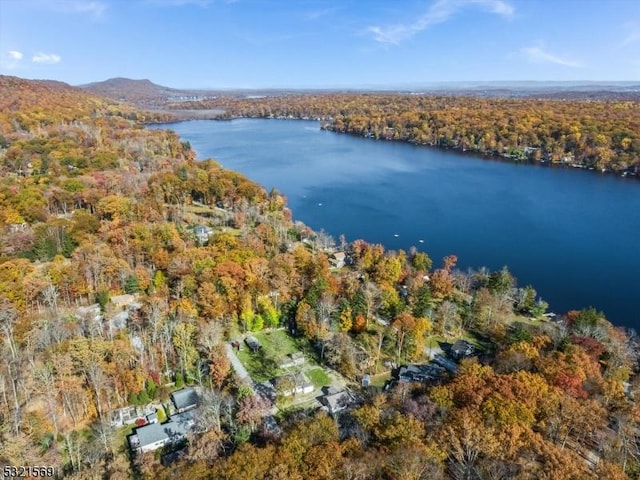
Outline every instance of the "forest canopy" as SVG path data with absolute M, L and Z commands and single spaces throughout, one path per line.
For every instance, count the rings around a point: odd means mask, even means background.
M 378 139 L 405 141 L 417 144 L 450 148 L 510 158 L 515 161 L 532 160 L 574 165 L 601 170 L 637 173 L 640 168 L 640 103 L 630 100 L 603 100 L 511 98 L 486 98 L 475 96 L 444 96 L 413 94 L 351 94 L 318 94 L 273 96 L 255 99 L 227 97 L 222 96 L 214 100 L 174 104 L 173 108 L 223 108 L 227 117 L 279 117 L 322 119 L 326 129 Z
M 552 316 L 533 286 L 519 286 L 508 268 L 460 272 L 455 254 L 440 260 L 416 249 L 392 251 L 362 240 L 333 239 L 294 220 L 282 193 L 266 190 L 240 174 L 225 169 L 213 160 L 197 159 L 189 144 L 169 130 L 146 130 L 143 123 L 168 118 L 94 96 L 65 85 L 0 76 L 0 462 L 9 465 L 54 465 L 60 478 L 398 479 L 529 478 L 637 478 L 640 472 L 638 336 L 608 323 L 605 314 L 589 307 Z M 318 98 L 316 111 L 296 97 L 278 99 L 278 110 L 263 110 L 258 115 L 324 116 L 341 101 L 346 102 L 333 124 L 356 122 L 368 131 L 379 117 L 381 133 L 438 115 L 398 112 L 420 98 L 351 96 Z M 127 439 L 155 421 L 164 426 L 179 417 L 193 422 L 183 437 L 154 451 L 137 451 Z M 197 393 L 199 405 L 185 418 L 171 408 L 172 394 L 187 386 Z M 286 398 L 302 372 L 313 391 L 301 405 Z M 630 151 L 637 152 L 637 116 L 625 124 L 626 112 L 617 119 L 631 137 Z M 446 100 L 439 116 L 466 109 L 463 100 Z M 291 364 L 303 358 L 308 367 L 284 371 L 283 357 Z M 134 413 L 129 424 L 113 421 L 123 410 Z M 242 377 L 235 359 L 255 378 Z M 275 395 L 263 393 L 272 384 Z M 322 409 L 315 396 L 325 397 Z

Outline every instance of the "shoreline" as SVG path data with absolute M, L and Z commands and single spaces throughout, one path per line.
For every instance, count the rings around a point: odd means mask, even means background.
M 536 160 L 528 158 L 516 159 L 508 155 L 502 155 L 495 153 L 482 152 L 470 149 L 463 149 L 459 147 L 448 147 L 416 142 L 406 139 L 393 139 L 377 138 L 346 131 L 338 131 L 321 124 L 326 119 L 316 118 L 285 116 L 272 117 L 266 116 L 224 116 L 226 111 L 213 109 L 203 110 L 201 116 L 188 116 L 188 112 L 201 112 L 197 110 L 183 109 L 178 112 L 185 117 L 157 123 L 147 122 L 143 125 L 168 125 L 190 121 L 206 120 L 215 121 L 229 121 L 245 119 L 272 120 L 314 121 L 320 123 L 320 129 L 337 134 L 349 135 L 360 139 L 409 144 L 419 148 L 430 148 L 440 150 L 451 150 L 469 157 L 474 157 L 484 160 L 496 161 L 505 163 L 568 170 L 578 170 L 587 171 L 592 173 L 636 180 L 640 180 L 640 175 L 630 169 L 618 171 L 610 170 L 599 170 L 594 167 L 589 167 L 580 164 L 563 162 L 556 162 L 549 160 Z M 163 110 L 160 112 L 171 114 L 173 110 Z M 214 111 L 219 114 L 213 116 Z

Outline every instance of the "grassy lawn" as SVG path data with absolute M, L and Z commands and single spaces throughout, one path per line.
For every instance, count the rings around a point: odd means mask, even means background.
M 382 389 L 385 385 L 391 378 L 391 371 L 380 374 L 371 376 L 371 386 L 376 387 Z
M 124 452 L 128 451 L 127 436 L 131 434 L 136 426 L 132 424 L 133 425 L 126 425 L 117 429 L 112 441 L 113 441 L 113 445 L 116 451 L 120 452 Z
M 508 319 L 508 324 L 521 323 L 533 326 L 539 326 L 547 320 L 543 319 L 537 319 L 530 317 L 519 315 L 515 315 Z
M 263 348 L 269 352 L 274 353 L 279 358 L 283 358 L 287 355 L 300 351 L 301 347 L 297 341 L 293 338 L 284 330 L 272 330 L 253 333 L 253 336 L 262 344 Z
M 315 389 L 320 387 L 330 385 L 331 381 L 324 369 L 317 367 L 319 368 L 314 368 L 306 371 L 305 373 L 310 380 L 314 385 Z
M 435 349 L 440 347 L 440 342 L 446 342 L 445 338 L 441 336 L 431 335 L 426 338 L 425 345 L 426 348 L 430 348 Z
M 237 355 L 253 379 L 258 382 L 269 380 L 283 373 L 278 367 L 278 363 L 288 355 L 302 350 L 300 343 L 283 330 L 272 330 L 274 331 L 253 332 L 251 335 L 259 341 L 262 347 L 259 351 L 254 353 L 243 343 L 241 351 Z
M 280 370 L 278 367 L 277 360 L 267 355 L 264 349 L 254 353 L 247 348 L 245 348 L 238 353 L 238 357 L 246 369 L 253 380 L 257 382 L 264 382 L 278 376 Z

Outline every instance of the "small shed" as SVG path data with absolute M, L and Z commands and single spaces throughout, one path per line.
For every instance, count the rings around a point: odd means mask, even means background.
M 252 336 L 248 336 L 244 340 L 246 344 L 253 352 L 257 352 L 262 347 L 260 343 L 256 338 Z
M 154 412 L 147 414 L 146 417 L 145 416 L 147 423 L 151 424 L 152 423 L 157 423 L 158 421 L 158 419 L 157 412 Z
M 295 352 L 288 355 L 279 363 L 279 367 L 284 369 L 285 368 L 289 368 L 302 365 L 305 363 L 305 358 L 303 352 Z

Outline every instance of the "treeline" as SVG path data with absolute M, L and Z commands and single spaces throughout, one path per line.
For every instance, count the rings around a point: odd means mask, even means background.
M 322 119 L 326 129 L 378 139 L 395 140 L 507 157 L 517 161 L 527 160 L 569 164 L 583 167 L 620 172 L 638 173 L 640 166 L 640 103 L 631 101 L 597 100 L 559 100 L 520 98 L 516 99 L 388 94 L 327 94 L 323 95 L 293 95 L 255 99 L 220 97 L 214 100 L 173 105 L 182 108 L 223 108 L 227 117 L 294 118 Z
M 21 109 L 0 109 L 5 142 L 0 149 L 0 462 L 15 465 L 55 464 L 64 478 L 386 478 L 625 478 L 639 473 L 637 391 L 637 341 L 592 309 L 570 312 L 558 323 L 539 321 L 547 307 L 531 286 L 519 288 L 508 270 L 459 272 L 453 255 L 434 266 L 428 254 L 415 250 L 394 252 L 362 241 L 338 242 L 293 220 L 284 197 L 276 191 L 268 192 L 238 173 L 225 170 L 213 161 L 196 161 L 188 144 L 169 131 L 143 129 L 140 123 L 145 115 L 72 89 L 2 76 L 0 86 Z M 382 396 L 361 390 L 361 406 L 337 420 L 312 412 L 285 412 L 278 418 L 284 432 L 276 436 L 262 424 L 268 408 L 263 398 L 235 380 L 222 343 L 243 333 L 283 326 L 296 335 L 318 362 L 332 368 L 354 387 L 361 375 L 382 370 L 386 365 L 424 362 L 434 336 L 444 342 L 466 336 L 483 348 L 482 359 L 461 364 L 458 375 L 445 376 L 436 385 L 402 385 Z M 120 406 L 167 402 L 170 390 L 186 383 L 198 386 L 204 399 L 181 459 L 167 469 L 151 454 L 131 456 L 125 442 L 127 431 L 110 425 L 110 413 Z M 115 300 L 124 293 L 136 299 L 126 311 Z M 346 267 L 333 268 L 330 256 L 344 252 Z M 196 226 L 211 230 L 207 239 L 199 237 Z

